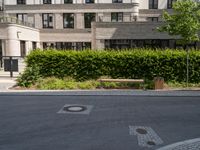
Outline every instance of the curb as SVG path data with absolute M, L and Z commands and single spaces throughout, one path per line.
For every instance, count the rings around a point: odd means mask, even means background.
M 50 95 L 54 96 L 58 95 L 65 96 L 137 96 L 156 97 L 200 97 L 200 92 L 198 91 L 163 91 L 145 90 L 147 91 L 139 90 L 17 90 L 19 91 L 13 90 L 0 90 L 0 95 L 34 95 Z

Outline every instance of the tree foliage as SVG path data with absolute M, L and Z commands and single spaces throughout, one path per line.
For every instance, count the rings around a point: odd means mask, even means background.
M 192 0 L 177 0 L 177 1 L 173 3 L 173 10 L 172 14 L 171 14 L 166 11 L 163 12 L 163 16 L 164 24 L 162 27 L 159 27 L 159 31 L 164 32 L 168 32 L 169 35 L 176 36 L 180 36 L 181 40 L 180 40 L 182 44 L 186 45 L 192 42 L 199 41 L 200 39 L 199 35 L 200 27 L 200 6 L 199 2 Z

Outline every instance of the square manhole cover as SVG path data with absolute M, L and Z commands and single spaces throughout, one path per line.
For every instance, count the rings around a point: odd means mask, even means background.
M 57 113 L 62 114 L 90 114 L 91 111 L 93 107 L 92 105 L 88 105 L 74 104 L 67 104 L 63 106 Z

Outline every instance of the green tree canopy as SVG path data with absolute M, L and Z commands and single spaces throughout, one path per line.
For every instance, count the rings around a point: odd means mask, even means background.
M 159 26 L 159 31 L 164 32 L 168 32 L 169 35 L 176 36 L 180 36 L 181 40 L 180 40 L 182 44 L 186 45 L 192 42 L 199 41 L 200 39 L 199 35 L 200 27 L 200 6 L 199 2 L 192 0 L 177 0 L 177 1 L 173 3 L 173 10 L 172 14 L 170 14 L 166 11 L 163 12 L 163 17 L 164 25 L 160 27 Z

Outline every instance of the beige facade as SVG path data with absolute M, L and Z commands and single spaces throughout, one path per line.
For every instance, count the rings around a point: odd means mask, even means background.
M 19 0 L 23 4 L 18 4 L 19 1 L 15 0 L 4 0 L 4 6 L 0 14 L 2 16 L 16 20 L 15 23 L 9 22 L 1 21 L 0 26 L 0 49 L 4 55 L 21 55 L 20 48 L 20 41 L 25 41 L 26 53 L 36 45 L 36 47 L 43 48 L 54 47 L 58 49 L 72 49 L 81 50 L 87 48 L 97 49 L 114 48 L 128 48 L 137 46 L 140 47 L 148 45 L 148 46 L 157 44 L 163 47 L 174 47 L 175 39 L 165 34 L 157 32 L 156 27 L 160 26 L 161 16 L 163 9 L 171 10 L 170 0 L 73 0 L 68 3 L 64 0 L 50 0 L 45 2 L 51 2 L 48 4 L 44 4 L 44 0 Z M 0 0 L 0 7 L 2 4 L 3 0 Z M 14 46 L 16 50 L 12 50 Z
M 22 25 L 18 25 L 18 24 L 5 21 L 3 22 L 5 23 L 0 23 L 0 38 L 1 46 L 0 48 L 2 56 L 24 56 L 30 52 L 34 47 L 35 46 L 39 48 L 40 46 L 40 35 L 39 30 L 31 27 L 29 27 Z M 23 45 L 20 44 L 24 43 L 23 44 Z

